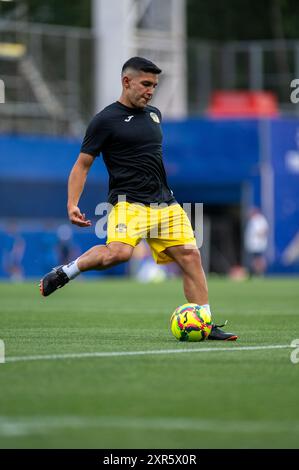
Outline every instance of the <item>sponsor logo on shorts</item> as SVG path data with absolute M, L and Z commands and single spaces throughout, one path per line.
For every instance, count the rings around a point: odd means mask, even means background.
M 119 223 L 121 224 L 117 224 L 115 230 L 120 233 L 125 233 L 127 230 L 127 225 L 123 223 Z

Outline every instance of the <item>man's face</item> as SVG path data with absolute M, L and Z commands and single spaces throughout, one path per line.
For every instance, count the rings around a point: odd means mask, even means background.
M 152 98 L 156 87 L 158 83 L 158 75 L 140 71 L 142 72 L 136 72 L 126 74 L 123 78 L 123 85 L 126 97 L 133 107 L 144 108 Z

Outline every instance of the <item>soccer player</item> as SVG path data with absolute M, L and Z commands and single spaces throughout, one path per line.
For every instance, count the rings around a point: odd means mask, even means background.
M 257 207 L 252 207 L 249 212 L 248 219 L 245 230 L 245 250 L 247 251 L 248 259 L 248 266 L 250 275 L 262 276 L 265 272 L 267 268 L 266 253 L 268 243 L 269 225 L 265 217 Z
M 78 206 L 88 172 L 96 157 L 102 153 L 109 175 L 109 189 L 108 202 L 113 206 L 108 218 L 108 232 L 106 245 L 94 246 L 70 264 L 57 267 L 43 277 L 40 283 L 41 294 L 46 297 L 83 272 L 90 270 L 102 270 L 130 259 L 134 247 L 145 237 L 151 249 L 154 260 L 158 263 L 176 262 L 182 270 L 185 297 L 188 302 L 203 305 L 210 312 L 207 284 L 200 257 L 190 222 L 186 214 L 177 202 L 168 186 L 162 158 L 161 112 L 149 104 L 158 83 L 158 77 L 162 70 L 146 58 L 134 57 L 126 61 L 122 68 L 122 92 L 119 100 L 106 107 L 93 118 L 86 131 L 79 156 L 70 173 L 68 184 L 68 202 L 67 206 L 69 218 L 72 223 L 81 227 L 88 227 L 92 224 L 81 211 Z M 236 340 L 238 336 L 224 331 L 214 324 L 208 338 L 214 340 Z M 152 231 L 158 226 L 158 231 Z

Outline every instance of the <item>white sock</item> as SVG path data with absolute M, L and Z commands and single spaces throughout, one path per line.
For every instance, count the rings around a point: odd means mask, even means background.
M 81 272 L 78 266 L 78 262 L 79 258 L 76 259 L 68 264 L 63 266 L 62 269 L 66 274 L 70 280 L 71 280 L 78 276 L 80 273 Z
M 206 304 L 202 306 L 208 311 L 208 313 L 212 316 L 211 310 L 210 309 L 210 305 L 208 304 Z

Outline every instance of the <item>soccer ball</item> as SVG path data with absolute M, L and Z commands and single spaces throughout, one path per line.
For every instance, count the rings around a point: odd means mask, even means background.
M 205 340 L 211 332 L 212 326 L 211 316 L 205 307 L 192 303 L 187 303 L 177 308 L 171 316 L 170 324 L 172 333 L 178 340 L 183 341 L 197 342 Z

